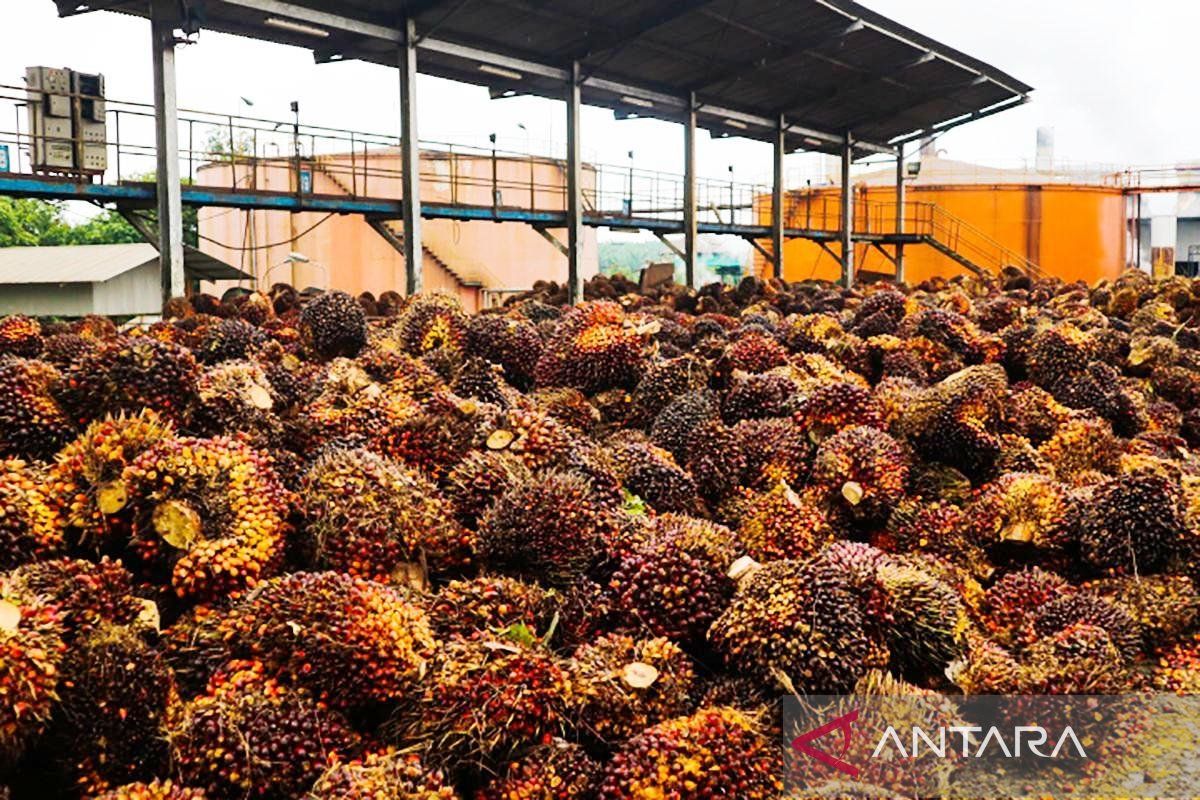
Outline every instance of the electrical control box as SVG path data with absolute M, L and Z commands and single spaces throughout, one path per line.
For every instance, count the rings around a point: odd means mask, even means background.
M 71 71 L 66 69 L 43 67 L 28 67 L 26 73 L 27 97 L 31 105 L 38 105 L 44 115 L 52 117 L 71 117 Z
M 78 98 L 78 108 L 79 118 L 86 122 L 102 124 L 105 122 L 105 85 L 104 76 L 72 72 L 71 76 L 72 94 Z
M 45 67 L 29 67 L 26 71 L 28 122 L 31 141 L 30 153 L 33 171 L 89 175 L 102 174 L 107 168 L 107 133 L 104 77 L 65 69 Z

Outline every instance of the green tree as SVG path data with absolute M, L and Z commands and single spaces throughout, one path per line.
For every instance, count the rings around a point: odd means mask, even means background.
M 135 243 L 145 241 L 140 233 L 116 211 L 107 209 L 85 222 L 72 226 L 68 233 L 68 244 L 100 244 Z
M 216 160 L 229 157 L 232 144 L 232 151 L 234 156 L 254 156 L 254 139 L 251 131 L 241 128 L 235 128 L 231 138 L 231 133 L 227 127 L 219 126 L 209 129 L 203 144 L 204 152 L 207 156 Z
M 0 197 L 0 247 L 135 243 L 144 241 L 140 233 L 117 211 L 108 209 L 81 223 L 72 224 L 64 220 L 62 203 L 32 199 L 19 199 Z M 198 208 L 183 207 L 184 243 L 194 247 L 199 245 Z M 156 211 L 142 213 L 152 230 L 157 227 Z M 144 181 L 154 181 L 153 173 L 139 178 Z
M 35 199 L 23 199 L 0 197 L 0 247 L 50 245 L 66 244 L 70 227 L 62 218 L 60 205 Z

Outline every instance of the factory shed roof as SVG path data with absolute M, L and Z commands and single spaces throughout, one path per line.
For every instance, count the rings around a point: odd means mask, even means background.
M 527 0 L 227 0 L 184 3 L 180 27 L 215 30 L 309 48 L 321 62 L 351 58 L 395 65 L 405 16 L 415 21 L 421 72 L 488 87 L 494 95 L 525 94 L 562 98 L 572 62 L 580 63 L 583 101 L 626 115 L 681 120 L 694 93 L 699 125 L 714 134 L 772 140 L 781 114 L 787 123 L 786 148 L 837 152 L 848 130 L 866 153 L 945 129 L 1023 103 L 1032 87 L 991 66 L 847 0 Z M 112 0 L 82 4 L 75 0 L 56 0 L 61 14 L 100 9 L 147 15 L 146 0 Z
M 0 248 L 0 285 L 35 284 L 102 283 L 149 263 L 158 261 L 158 250 L 149 243 Z M 224 279 L 253 279 L 250 275 L 194 248 L 185 247 L 185 268 L 188 278 L 210 281 Z

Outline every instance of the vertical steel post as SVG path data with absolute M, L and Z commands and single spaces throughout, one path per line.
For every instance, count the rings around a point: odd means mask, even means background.
M 841 157 L 841 210 L 842 216 L 840 229 L 842 254 L 842 284 L 848 288 L 853 285 L 855 278 L 853 235 L 854 216 L 853 195 L 850 172 L 853 150 L 851 133 L 847 132 L 844 139 Z
M 786 144 L 786 123 L 782 115 L 778 118 L 774 149 L 772 209 L 772 233 L 773 277 L 782 280 L 784 276 L 783 264 L 784 258 L 784 159 Z
M 231 170 L 231 191 L 236 192 L 237 188 L 236 161 L 236 148 L 233 119 L 231 114 L 228 118 L 229 144 L 229 155 Z
M 580 272 L 583 244 L 583 218 L 581 144 L 580 139 L 581 75 L 580 64 L 573 61 L 567 95 L 567 196 L 568 300 L 572 305 L 583 300 L 583 290 Z
M 896 149 L 896 215 L 895 232 L 899 237 L 905 233 L 905 215 L 906 193 L 904 167 L 904 143 L 899 143 Z M 904 258 L 904 243 L 898 239 L 895 248 L 895 264 L 896 272 L 895 279 L 897 283 L 904 283 L 905 279 Z
M 411 296 L 422 291 L 423 263 L 423 248 L 421 235 L 420 164 L 420 152 L 418 135 L 416 91 L 417 67 L 417 54 L 415 24 L 412 19 L 406 19 L 404 25 L 405 36 L 399 50 L 401 129 L 404 254 L 406 270 L 406 293 Z
M 120 110 L 114 111 L 115 121 L 115 136 L 116 146 L 115 150 L 116 182 L 119 186 L 121 182 L 121 171 L 120 160 L 121 148 L 120 144 L 121 140 L 120 131 Z M 19 151 L 19 141 L 20 139 L 18 130 L 18 153 Z
M 491 141 L 491 188 L 493 217 L 497 216 L 498 209 L 500 204 L 500 192 L 498 186 L 498 168 L 497 157 L 496 136 L 493 132 L 490 137 Z
M 689 288 L 695 288 L 697 253 L 697 230 L 696 153 L 696 101 L 694 93 L 689 93 L 685 119 L 684 142 L 685 155 L 684 166 L 683 213 L 685 265 L 685 280 Z
M 156 172 L 161 286 L 164 304 L 173 297 L 184 296 L 186 291 L 184 259 L 180 164 L 178 150 L 178 116 L 174 29 L 176 20 L 172 16 L 172 3 L 155 0 L 151 7 L 151 21 L 157 168 Z

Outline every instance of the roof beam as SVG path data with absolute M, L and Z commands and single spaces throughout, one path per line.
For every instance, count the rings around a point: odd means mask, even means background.
M 715 0 L 679 0 L 667 8 L 645 13 L 626 25 L 608 29 L 602 36 L 591 39 L 591 31 L 586 31 L 579 47 L 566 57 L 575 60 L 583 60 L 594 55 L 615 49 L 622 49 L 648 33 L 676 19 L 706 6 Z
M 951 96 L 953 93 L 985 83 L 990 80 L 984 75 L 976 75 L 972 79 L 948 86 L 944 86 L 922 93 L 903 102 L 895 104 L 885 109 L 875 111 L 869 114 L 849 122 L 846 127 L 853 130 L 876 123 L 907 111 L 918 108 L 932 101 L 944 98 L 958 104 Z
M 712 72 L 700 79 L 694 86 L 699 90 L 718 84 L 732 82 L 779 62 L 802 53 L 809 53 L 812 48 L 826 41 L 840 39 L 862 28 L 862 21 L 855 21 L 832 33 L 814 33 L 786 45 L 780 44 L 771 44 L 771 50 L 779 50 L 772 55 L 766 55 L 734 65 L 732 69 L 719 74 Z
M 829 91 L 815 96 L 811 94 L 794 96 L 783 108 L 784 112 L 791 111 L 795 114 L 802 116 L 821 104 L 841 99 L 852 92 L 875 83 L 883 82 L 888 77 L 936 60 L 938 55 L 930 51 L 926 51 L 917 57 L 888 67 L 863 74 L 852 80 L 841 84 Z M 804 103 L 798 108 L 794 108 L 797 103 Z
M 778 124 L 777 120 L 728 108 L 702 103 L 697 110 L 706 116 L 745 123 L 747 125 L 773 131 Z M 785 133 L 819 140 L 825 144 L 841 146 L 844 141 L 844 136 L 789 123 L 785 121 Z M 854 147 L 874 153 L 893 155 L 895 148 L 854 138 Z
M 333 13 L 314 9 L 281 0 L 221 0 L 226 4 L 253 10 L 269 15 L 284 17 L 334 31 L 356 34 L 392 42 L 397 44 L 403 41 L 403 33 L 400 29 L 374 24 Z
M 445 4 L 448 0 L 406 0 L 402 6 L 401 11 L 406 17 L 415 18 L 440 6 Z
M 540 17 L 547 20 L 577 27 L 582 27 L 589 24 L 596 24 L 605 35 L 616 36 L 621 32 L 613 26 L 593 21 L 582 20 L 576 16 L 559 11 L 550 6 L 523 0 L 493 0 L 496 4 L 518 11 Z M 712 62 L 712 58 L 691 53 L 647 39 L 639 39 L 637 43 L 673 58 L 686 59 L 693 63 L 706 65 Z M 561 54 L 555 60 L 561 62 L 571 61 L 571 54 Z
M 934 133 L 942 133 L 963 124 L 993 115 L 1029 102 L 1030 98 L 1026 93 L 999 102 L 973 113 L 942 124 L 935 125 L 928 129 L 919 129 L 910 133 L 895 137 L 889 141 L 894 145 L 901 145 Z
M 506 56 L 482 49 L 430 37 L 420 41 L 419 48 L 426 50 L 508 69 L 522 73 L 564 81 L 568 80 L 569 74 L 567 70 L 524 59 Z
M 97 11 L 112 10 L 126 2 L 126 0 L 55 0 L 58 15 L 63 18 Z
M 943 61 L 972 74 L 986 76 L 988 80 L 1016 95 L 1024 95 L 1025 92 L 990 74 L 986 74 L 983 70 L 997 71 L 987 65 L 979 67 L 972 66 L 941 50 L 937 56 Z M 917 49 L 933 49 L 930 45 L 921 43 L 918 39 L 926 39 L 913 30 L 907 36 L 896 30 L 890 30 L 878 21 L 872 21 L 868 18 L 865 22 L 871 29 L 893 40 Z M 849 18 L 858 18 L 858 11 L 852 11 L 840 6 L 856 4 L 847 0 L 814 0 L 824 7 Z M 865 16 L 874 17 L 885 22 L 891 22 L 868 10 Z
M 833 66 L 855 73 L 872 75 L 873 71 L 869 68 L 833 57 L 814 49 L 815 44 L 800 48 L 779 37 L 727 16 L 718 14 L 710 10 L 704 10 L 705 15 L 755 36 L 772 45 L 791 49 L 793 54 L 801 52 L 815 59 L 823 61 Z M 852 32 L 868 26 L 861 19 L 853 18 L 845 30 Z M 913 90 L 908 84 L 890 77 L 884 77 L 883 81 L 905 90 Z M 826 35 L 818 40 L 818 43 L 827 41 L 830 36 Z M 919 47 L 905 40 L 899 40 L 911 46 Z M 977 70 L 968 70 L 975 74 Z M 877 30 L 873 25 L 871 30 Z
M 459 0 L 451 6 L 430 23 L 422 26 L 424 30 L 415 38 L 418 45 L 421 39 L 430 35 L 449 20 L 471 2 L 471 0 Z M 418 11 L 410 10 L 409 17 L 415 19 L 418 14 L 435 9 L 442 5 L 445 0 L 424 0 L 422 9 Z

